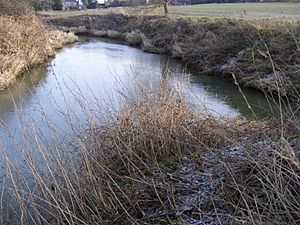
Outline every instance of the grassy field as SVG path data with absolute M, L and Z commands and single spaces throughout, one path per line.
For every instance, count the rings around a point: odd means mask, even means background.
M 196 16 L 223 17 L 232 17 L 269 18 L 284 18 L 282 17 L 293 19 L 300 19 L 300 3 L 238 3 L 234 4 L 209 4 L 199 5 L 179 6 L 171 7 L 170 10 L 172 13 Z
M 170 9 L 171 14 L 179 16 L 200 17 L 227 17 L 250 18 L 277 18 L 300 19 L 300 3 L 238 3 L 234 4 L 204 4 L 198 5 L 176 6 L 171 6 Z M 52 11 L 50 12 L 44 12 L 40 13 L 43 15 L 58 16 L 56 17 L 75 16 L 84 14 L 93 15 L 102 15 L 107 14 L 112 12 L 119 13 L 138 14 L 143 13 L 148 14 L 163 15 L 163 9 L 153 9 L 145 11 L 137 9 L 125 8 L 109 8 L 107 9 L 89 10 L 81 11 L 59 12 Z

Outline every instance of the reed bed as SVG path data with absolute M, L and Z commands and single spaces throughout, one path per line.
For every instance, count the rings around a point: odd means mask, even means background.
M 297 126 L 282 127 L 280 121 L 254 121 L 238 118 L 232 119 L 216 118 L 206 112 L 191 108 L 185 96 L 177 90 L 169 88 L 163 80 L 159 92 L 146 89 L 139 85 L 137 96 L 121 92 L 125 102 L 120 109 L 109 115 L 102 114 L 105 110 L 94 100 L 75 94 L 80 93 L 72 90 L 81 106 L 86 118 L 85 129 L 80 131 L 72 122 L 74 115 L 64 114 L 72 129 L 68 139 L 62 142 L 55 127 L 49 118 L 44 117 L 52 135 L 50 139 L 45 137 L 33 123 L 25 124 L 19 121 L 25 145 L 16 146 L 19 152 L 20 165 L 16 166 L 4 146 L 0 145 L 4 171 L 1 202 L 1 223 L 6 224 L 231 224 L 297 224 L 300 218 L 299 193 L 299 139 Z

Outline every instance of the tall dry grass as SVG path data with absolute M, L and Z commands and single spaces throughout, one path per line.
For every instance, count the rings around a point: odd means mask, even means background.
M 51 120 L 45 116 L 45 120 L 51 134 L 50 140 L 44 137 L 33 123 L 21 125 L 25 146 L 19 148 L 22 171 L 15 165 L 4 146 L 0 145 L 5 170 L 1 199 L 1 223 L 14 224 L 193 224 L 197 223 L 226 224 L 297 224 L 299 220 L 299 148 L 297 132 L 285 129 L 282 136 L 280 123 L 265 121 L 252 121 L 244 119 L 235 119 L 215 118 L 208 114 L 191 108 L 183 94 L 176 90 L 170 89 L 163 80 L 158 94 L 139 85 L 138 95 L 130 95 L 122 92 L 125 102 L 122 108 L 107 119 L 107 115 L 99 113 L 104 110 L 99 108 L 96 101 L 80 96 L 73 96 L 80 102 L 87 121 L 86 129 L 78 134 L 74 124 L 69 141 L 61 143 L 56 137 L 62 131 L 57 131 Z M 64 114 L 67 121 L 74 121 L 71 114 Z
M 26 0 L 0 0 L 0 15 L 22 15 L 26 14 L 30 12 L 30 1 Z
M 14 140 L 19 153 L 18 158 L 22 163 L 18 167 L 8 153 L 4 145 L 0 143 L 4 170 L 0 198 L 0 223 L 7 224 L 204 224 L 298 224 L 300 219 L 299 166 L 299 121 L 296 110 L 286 114 L 282 111 L 281 100 L 279 104 L 280 115 L 271 121 L 255 121 L 243 119 L 216 118 L 206 113 L 196 111 L 190 107 L 184 95 L 176 90 L 169 90 L 166 81 L 162 80 L 160 92 L 152 92 L 139 85 L 139 94 L 131 98 L 125 93 L 121 93 L 126 100 L 122 110 L 115 112 L 116 116 L 99 124 L 99 118 L 103 119 L 107 117 L 96 103 L 74 93 L 86 118 L 87 127 L 78 134 L 77 126 L 72 124 L 72 111 L 71 107 L 64 115 L 72 128 L 70 139 L 62 143 L 60 139 L 61 131 L 57 131 L 51 120 L 45 115 L 45 124 L 50 130 L 50 140 L 43 135 L 34 123 L 24 124 L 20 122 L 23 145 Z M 275 77 L 278 73 L 275 67 L 271 71 Z M 2 17 L 14 21 L 13 17 Z M 280 84 L 275 82 L 276 91 Z M 278 103 L 277 96 L 272 99 Z M 272 63 L 270 55 L 267 60 Z
M 299 211 L 300 207 L 299 200 L 300 195 L 299 190 L 300 182 L 299 171 L 299 144 L 297 139 L 287 140 L 283 138 L 275 142 L 272 140 L 267 140 L 255 143 L 254 145 L 247 148 L 243 147 L 240 153 L 228 161 L 229 153 L 226 160 L 220 154 L 217 158 L 224 166 L 224 177 L 226 177 L 219 185 L 221 198 L 225 203 L 234 218 L 237 218 L 240 222 L 244 221 L 250 224 L 298 224 L 300 219 Z
M 47 21 L 51 24 L 66 30 L 71 30 L 78 33 L 90 34 L 96 36 L 122 39 L 129 44 L 139 47 L 144 51 L 168 55 L 181 59 L 184 64 L 195 68 L 202 73 L 221 75 L 225 78 L 232 80 L 231 74 L 234 73 L 239 83 L 244 86 L 248 86 L 271 93 L 278 93 L 277 84 L 279 84 L 283 96 L 295 97 L 294 89 L 299 90 L 299 61 L 300 25 L 299 21 L 294 21 L 281 19 L 267 20 L 244 20 L 221 18 L 180 19 L 157 16 L 145 16 L 118 14 L 110 14 L 101 16 L 85 15 L 80 15 L 72 17 L 54 18 L 48 17 Z M 273 72 L 274 67 L 277 71 L 275 76 Z
M 66 146 L 66 149 L 56 145 L 46 148 L 35 137 L 35 133 L 30 134 L 29 130 L 24 131 L 24 138 L 29 141 L 34 140 L 35 151 L 40 155 L 38 160 L 31 157 L 32 151 L 30 147 L 21 150 L 25 161 L 25 166 L 29 172 L 31 179 L 28 184 L 25 177 L 15 176 L 17 172 L 9 161 L 9 157 L 4 156 L 7 169 L 7 178 L 12 186 L 10 192 L 18 205 L 18 212 L 14 215 L 22 224 L 39 223 L 44 220 L 45 224 L 72 224 L 133 223 L 138 220 L 148 220 L 144 216 L 156 214 L 161 210 L 170 210 L 174 215 L 176 208 L 170 195 L 173 190 L 164 180 L 169 167 L 181 163 L 184 156 L 195 156 L 199 158 L 208 147 L 215 148 L 229 142 L 226 137 L 230 132 L 226 125 L 226 120 L 219 121 L 207 115 L 196 116 L 189 108 L 184 98 L 174 93 L 168 94 L 165 86 L 161 88 L 165 89 L 159 95 L 145 90 L 140 91 L 141 99 L 130 99 L 114 119 L 100 126 L 94 121 L 93 112 L 98 111 L 91 105 L 85 104 L 83 111 L 88 115 L 89 125 L 87 129 L 79 135 L 74 136 L 72 142 L 76 147 Z M 35 124 L 31 124 L 32 132 Z M 43 169 L 39 170 L 41 164 Z
M 2 89 L 13 83 L 17 76 L 35 65 L 42 63 L 54 54 L 57 49 L 61 48 L 66 44 L 75 42 L 77 39 L 75 35 L 71 33 L 64 33 L 60 31 L 55 31 L 44 25 L 40 18 L 30 13 L 26 13 L 22 15 L 4 15 L 0 16 L 0 62 L 1 60 L 0 69 L 0 89 Z

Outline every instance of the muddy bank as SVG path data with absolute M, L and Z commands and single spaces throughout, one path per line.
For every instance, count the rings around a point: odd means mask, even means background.
M 67 44 L 77 41 L 77 37 L 72 33 L 67 33 L 49 28 L 36 16 L 29 13 L 21 16 L 0 16 L 0 62 L 0 90 L 5 88 L 14 83 L 16 77 L 22 74 L 27 70 L 34 66 L 44 62 L 55 54 L 56 50 L 61 48 Z
M 153 16 L 141 17 L 118 15 L 92 16 L 85 15 L 81 16 L 64 18 L 47 18 L 47 22 L 61 29 L 74 32 L 77 34 L 86 34 L 101 37 L 105 37 L 124 40 L 129 44 L 139 47 L 143 50 L 148 52 L 168 54 L 175 58 L 181 59 L 184 64 L 199 69 L 202 73 L 217 74 L 227 79 L 234 81 L 232 74 L 234 74 L 237 80 L 241 85 L 250 86 L 264 91 L 273 92 L 278 92 L 279 88 L 282 95 L 297 96 L 297 91 L 300 87 L 299 78 L 300 74 L 299 70 L 300 56 L 299 46 L 300 36 L 300 24 L 295 22 L 261 21 L 244 21 L 228 19 L 208 20 L 193 21 L 189 19 L 176 19 Z

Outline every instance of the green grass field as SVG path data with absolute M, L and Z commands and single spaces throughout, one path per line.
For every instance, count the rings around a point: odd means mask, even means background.
M 237 3 L 235 4 L 208 4 L 198 5 L 178 6 L 170 7 L 171 13 L 181 14 L 185 15 L 194 16 L 223 17 L 234 17 L 267 18 L 283 18 L 283 17 L 291 19 L 300 19 L 300 3 Z
M 170 13 L 176 16 L 193 17 L 224 17 L 247 18 L 284 18 L 291 19 L 300 20 L 300 3 L 237 3 L 233 4 L 204 4 L 198 5 L 176 6 L 170 6 Z M 52 11 L 50 12 L 43 12 L 40 14 L 46 15 L 62 17 L 69 16 L 73 16 L 85 14 L 92 15 L 102 15 L 107 14 L 113 12 L 119 13 L 138 14 L 142 11 L 138 9 L 127 8 L 123 8 L 110 8 L 106 9 L 86 10 L 81 11 L 59 12 Z M 162 15 L 164 10 L 160 9 L 153 9 L 151 10 L 143 11 L 144 14 L 149 14 Z

